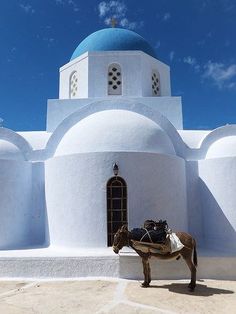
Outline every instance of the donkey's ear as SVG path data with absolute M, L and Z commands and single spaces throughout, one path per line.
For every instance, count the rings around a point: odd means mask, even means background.
M 128 227 L 126 223 L 124 226 L 123 224 L 120 230 L 122 231 L 120 232 L 128 231 Z

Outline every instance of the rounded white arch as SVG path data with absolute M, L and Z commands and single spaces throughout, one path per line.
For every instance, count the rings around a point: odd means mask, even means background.
M 22 156 L 23 154 L 25 160 L 29 160 L 30 156 L 32 152 L 32 148 L 30 144 L 20 135 L 14 131 L 10 129 L 2 127 L 0 129 L 0 139 L 3 140 L 4 140 L 16 146 L 22 153 Z
M 206 158 L 208 152 L 212 145 L 222 139 L 226 137 L 229 137 L 236 136 L 236 125 L 227 125 L 218 128 L 214 130 L 205 137 L 202 142 L 199 149 L 201 153 L 202 158 Z M 223 145 L 222 148 L 223 150 Z
M 46 147 L 47 153 L 47 157 L 49 158 L 53 156 L 56 150 L 58 145 L 62 138 L 69 129 L 83 119 L 94 113 L 107 110 L 118 109 L 130 111 L 140 114 L 148 118 L 157 124 L 164 130 L 169 137 L 174 147 L 177 156 L 184 157 L 186 153 L 187 147 L 180 136 L 175 128 L 168 119 L 161 114 L 157 111 L 152 109 L 144 104 L 133 101 L 121 100 L 122 99 L 116 100 L 106 100 L 94 102 L 87 105 L 73 113 L 65 119 L 62 122 L 55 130 L 49 140 Z
M 172 155 L 176 155 L 173 145 L 170 138 L 162 128 L 150 119 L 140 114 L 125 110 L 114 109 L 94 113 L 85 118 L 74 125 L 66 132 L 56 149 L 55 156 L 58 156 L 70 154 L 92 152 L 117 151 L 150 152 Z

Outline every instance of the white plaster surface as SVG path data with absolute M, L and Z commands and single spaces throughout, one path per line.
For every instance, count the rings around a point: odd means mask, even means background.
M 24 160 L 24 156 L 23 154 L 17 146 L 8 141 L 0 139 L 0 159 L 18 160 Z
M 225 138 L 225 147 L 227 148 L 228 146 L 227 141 L 228 143 L 227 137 L 235 137 L 236 135 L 236 125 L 234 124 L 230 125 L 227 125 L 217 128 L 213 130 L 204 138 L 202 140 L 200 148 L 201 152 L 201 158 L 198 159 L 203 159 L 206 157 L 207 153 L 211 146 L 216 147 L 217 145 L 216 143 L 221 139 Z M 222 146 L 222 151 L 224 148 L 224 143 Z
M 108 100 L 113 103 L 113 109 L 115 109 L 117 100 L 124 103 L 130 102 L 137 103 L 141 103 L 148 106 L 154 110 L 157 110 L 169 120 L 177 129 L 183 129 L 182 112 L 182 106 L 180 97 L 171 97 L 167 96 L 163 97 L 123 97 L 118 96 L 114 97 L 102 97 L 100 98 L 96 97 L 92 98 L 68 99 L 48 99 L 47 116 L 47 132 L 53 132 L 63 120 L 80 109 L 87 105 L 95 106 L 98 101 L 101 104 L 108 101 Z
M 235 256 L 223 256 L 219 257 L 217 253 L 216 256 L 210 256 L 208 255 L 204 256 L 199 254 L 198 259 L 199 265 L 197 269 L 197 278 L 221 279 L 224 280 L 235 280 L 236 276 L 235 272 L 236 260 Z M 178 261 L 174 260 L 168 261 L 162 261 L 152 258 L 150 262 L 152 278 L 155 279 L 186 279 L 190 278 L 190 272 L 185 262 L 181 259 Z M 120 277 L 128 279 L 143 279 L 142 267 L 142 263 L 140 257 L 133 255 L 120 255 Z
M 2 127 L 0 127 L 0 140 L 2 141 L 6 141 L 16 146 L 22 154 L 24 156 L 24 160 L 27 160 L 29 157 L 32 151 L 32 148 L 28 141 L 26 140 L 20 135 L 12 130 Z M 8 154 L 7 150 L 6 149 L 6 155 L 7 153 L 10 157 L 11 154 Z M 3 145 L 4 143 L 4 146 L 7 143 L 2 142 Z M 7 144 L 8 146 L 8 150 L 10 144 Z M 0 148 L 0 150 L 3 155 L 3 150 L 2 152 Z
M 179 230 L 187 230 L 187 210 L 186 206 L 185 165 L 182 159 L 172 156 L 147 153 L 113 153 L 105 152 L 103 153 L 77 154 L 52 158 L 47 161 L 45 173 L 46 196 L 50 241 L 52 245 L 87 247 L 103 247 L 107 245 L 106 190 L 107 180 L 113 176 L 112 167 L 115 161 L 119 164 L 120 174 L 126 181 L 128 189 L 128 222 L 130 227 L 141 226 L 145 219 L 167 219 L 172 227 Z M 91 232 L 89 226 L 93 226 Z M 95 169 L 89 172 L 88 169 Z
M 204 216 L 204 212 L 202 209 L 202 199 L 200 186 L 199 182 L 198 161 L 185 161 L 186 169 L 186 184 L 187 204 L 188 212 L 187 210 L 188 224 L 188 228 L 189 232 L 193 237 L 197 239 L 197 242 L 204 246 L 205 245 L 204 236 L 205 234 L 203 230 L 203 221 L 208 218 Z
M 235 278 L 236 230 L 236 199 L 235 195 L 236 177 L 236 125 L 227 125 L 211 131 L 197 130 L 183 130 L 181 97 L 171 97 L 169 67 L 140 51 L 88 52 L 60 68 L 60 100 L 48 100 L 47 131 L 18 132 L 2 127 L 0 129 L 0 248 L 0 265 L 0 272 L 3 276 L 68 277 L 104 274 L 111 276 L 136 276 L 140 274 L 137 256 L 112 256 L 110 251 L 95 251 L 107 247 L 107 225 L 106 184 L 113 175 L 112 167 L 115 162 L 119 165 L 119 175 L 126 181 L 128 189 L 128 220 L 129 228 L 141 226 L 146 219 L 166 219 L 173 230 L 189 231 L 201 246 L 214 251 L 213 255 L 202 255 L 199 270 L 200 276 L 216 278 Z M 107 71 L 109 64 L 114 62 L 120 64 L 122 72 L 122 96 L 107 96 Z M 69 79 L 73 71 L 78 71 L 78 99 L 69 99 Z M 160 74 L 160 97 L 152 97 L 151 75 L 154 70 Z M 173 267 L 177 278 L 186 276 L 180 263 Z M 163 278 L 174 275 L 165 263 L 163 270 Z M 32 249 L 27 251 L 22 248 Z
M 161 128 L 166 132 L 168 136 L 171 140 L 175 149 L 176 154 L 181 157 L 185 156 L 187 148 L 185 144 L 182 140 L 178 132 L 166 117 L 161 114 L 157 111 L 143 104 L 132 101 L 127 101 L 123 102 L 121 99 L 113 100 L 114 101 L 109 100 L 97 102 L 88 105 L 73 113 L 62 122 L 53 133 L 48 142 L 46 150 L 49 157 L 53 156 L 59 143 L 64 136 L 67 131 L 76 124 L 83 119 L 95 113 L 108 110 L 124 110 L 129 111 L 140 114 L 149 119 L 155 122 Z
M 143 280 L 142 263 L 140 258 L 134 251 L 124 248 L 119 255 L 114 254 L 111 248 L 102 248 L 80 249 L 76 248 L 66 249 L 54 246 L 42 249 L 0 251 L 0 278 L 26 278 L 37 279 L 50 278 L 54 279 L 58 278 L 99 277 L 107 277 L 133 279 Z M 236 266 L 236 258 L 234 254 L 223 254 L 216 251 L 203 250 L 198 248 L 198 261 L 197 278 L 205 278 L 227 280 L 236 280 L 235 268 Z M 188 268 L 183 260 L 162 261 L 151 258 L 152 279 L 190 279 L 190 273 Z
M 72 73 L 76 71 L 78 75 L 77 76 L 78 80 L 77 85 L 78 83 L 78 88 L 76 97 L 80 98 L 84 98 L 88 97 L 88 63 L 89 61 L 86 55 L 81 56 L 81 57 L 74 60 L 63 66 L 60 70 L 60 75 L 59 98 L 62 99 L 69 99 L 70 97 L 70 78 Z
M 220 158 L 225 157 L 236 156 L 236 136 L 226 136 L 228 137 L 219 138 L 221 139 L 215 141 L 209 148 L 207 152 L 206 157 L 207 159 L 214 158 Z
M 77 153 L 115 151 L 157 152 L 158 153 L 175 155 L 175 151 L 172 142 L 166 133 L 155 123 L 151 120 L 139 114 L 124 110 L 109 110 L 93 114 L 87 117 L 76 124 L 66 133 L 60 142 L 55 152 L 55 156 L 66 155 Z
M 212 131 L 200 130 L 178 130 L 178 132 L 185 143 L 191 148 L 199 148 L 203 139 Z
M 25 139 L 26 139 L 29 144 L 31 145 L 33 150 L 40 150 L 45 148 L 48 140 L 51 135 L 52 134 L 45 131 L 29 131 L 27 132 L 16 132 L 20 135 Z
M 32 172 L 31 164 L 25 161 L 5 160 L 0 160 L 0 198 L 1 202 L 0 211 L 0 233 L 1 231 L 0 240 L 0 249 L 10 249 L 29 245 L 31 240 L 30 235 L 32 200 L 31 196 L 32 194 L 31 170 Z
M 47 213 L 47 209 L 45 199 L 45 166 L 43 162 L 32 162 L 32 191 L 31 198 L 32 200 L 31 215 L 30 236 L 31 246 L 43 246 L 47 245 L 49 241 L 48 234 Z
M 157 70 L 160 75 L 160 92 L 161 96 L 170 96 L 170 80 L 169 67 L 158 60 L 140 51 L 106 51 L 102 52 L 87 52 L 63 66 L 60 70 L 60 99 L 69 99 L 69 80 L 70 76 L 74 71 L 78 71 L 78 98 L 97 97 L 105 97 L 108 95 L 107 88 L 108 87 L 107 80 L 108 68 L 110 64 L 115 63 L 120 64 L 122 73 L 122 95 L 130 97 L 135 96 L 152 96 L 152 71 Z
M 236 200 L 235 196 L 236 174 L 236 157 L 229 157 L 227 158 L 223 158 L 211 159 L 199 161 L 199 187 L 201 198 L 201 203 L 203 222 L 203 230 L 205 241 L 209 247 L 215 248 L 219 248 L 222 250 L 227 249 L 236 250 Z

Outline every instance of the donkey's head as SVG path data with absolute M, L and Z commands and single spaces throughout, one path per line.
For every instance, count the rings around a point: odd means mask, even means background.
M 114 237 L 113 247 L 112 245 L 112 247 L 114 252 L 117 254 L 119 253 L 120 249 L 124 248 L 122 247 L 128 244 L 128 230 L 127 225 L 123 225 L 116 233 Z

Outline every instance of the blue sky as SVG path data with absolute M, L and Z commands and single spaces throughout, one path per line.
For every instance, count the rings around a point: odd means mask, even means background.
M 188 0 L 108 1 L 46 0 L 2 0 L 0 14 L 0 38 L 1 42 L 0 57 L 0 117 L 3 121 L 3 126 L 17 131 L 22 130 L 45 130 L 47 99 L 52 98 L 58 98 L 58 75 L 59 67 L 68 62 L 76 46 L 87 36 L 94 31 L 108 26 L 111 16 L 115 16 L 120 27 L 134 30 L 146 39 L 155 49 L 158 59 L 171 66 L 172 95 L 182 96 L 184 123 L 184 129 L 213 129 L 222 125 L 236 123 L 236 2 L 231 0 Z

